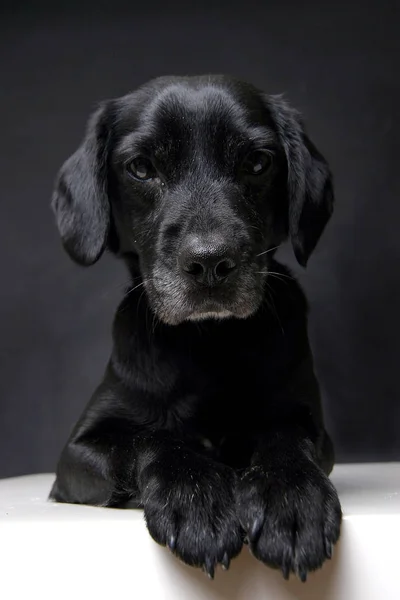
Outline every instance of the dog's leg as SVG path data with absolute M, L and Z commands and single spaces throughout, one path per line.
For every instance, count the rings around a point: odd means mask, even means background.
M 264 428 L 257 423 L 257 434 L 253 436 L 254 444 L 250 465 L 242 472 L 237 485 L 237 505 L 240 522 L 245 530 L 253 554 L 264 563 L 281 570 L 286 578 L 292 571 L 305 581 L 308 572 L 319 568 L 332 554 L 332 549 L 339 537 L 342 512 L 337 493 L 328 477 L 333 465 L 333 446 L 323 426 L 318 384 L 313 371 L 312 362 L 309 358 L 288 379 L 287 387 L 267 410 Z
M 336 490 L 318 463 L 315 448 L 306 431 L 299 427 L 282 424 L 275 429 L 258 438 L 251 464 L 242 475 L 237 486 L 237 502 L 239 518 L 246 533 L 253 554 L 263 562 L 270 566 L 281 569 L 286 579 L 292 571 L 305 581 L 308 572 L 319 568 L 327 558 L 331 558 L 333 546 L 339 538 L 341 518 L 341 509 Z
M 134 422 L 130 415 L 118 415 L 118 411 L 110 396 L 112 392 L 101 391 L 108 397 L 102 408 L 101 397 L 97 397 L 90 405 L 75 429 L 61 457 L 57 471 L 57 478 L 50 496 L 56 501 L 108 506 L 119 506 L 134 498 L 143 505 L 145 517 L 150 534 L 159 543 L 166 546 L 187 564 L 203 567 L 212 578 L 216 564 L 220 563 L 227 568 L 231 559 L 238 554 L 242 546 L 243 535 L 235 508 L 235 474 L 234 470 L 192 450 L 168 432 L 155 431 Z

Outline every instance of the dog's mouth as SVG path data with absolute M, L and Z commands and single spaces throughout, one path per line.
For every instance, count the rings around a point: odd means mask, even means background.
M 149 279 L 146 288 L 151 307 L 161 321 L 171 325 L 176 325 L 185 321 L 198 321 L 213 320 L 218 321 L 233 318 L 243 319 L 249 317 L 257 311 L 262 301 L 264 288 L 265 274 L 256 273 L 251 269 L 246 269 L 233 281 L 214 288 L 199 288 L 191 285 L 181 277 L 171 273 L 162 273 L 159 269 L 155 275 Z
M 234 306 L 226 300 L 214 300 L 210 297 L 206 300 L 200 300 L 197 302 L 192 302 L 193 310 L 187 315 L 186 320 L 195 321 L 200 321 L 212 319 L 219 320 L 229 318 L 235 316 L 235 306 Z

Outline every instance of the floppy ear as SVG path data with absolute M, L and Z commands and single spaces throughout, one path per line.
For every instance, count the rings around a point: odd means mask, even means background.
M 72 259 L 78 263 L 87 266 L 97 262 L 106 247 L 110 222 L 110 211 L 107 193 L 107 160 L 109 140 L 109 104 L 105 103 L 93 114 L 88 123 L 85 137 L 81 145 L 71 157 L 64 163 L 57 177 L 51 205 L 56 217 L 56 221 L 64 247 Z
M 329 167 L 326 161 L 306 135 L 299 113 L 292 108 L 279 96 L 269 96 L 268 101 L 269 107 L 277 128 L 278 133 L 286 154 L 288 169 L 289 219 L 289 233 L 296 258 L 299 263 L 305 267 L 333 211 L 334 195 L 332 177 Z

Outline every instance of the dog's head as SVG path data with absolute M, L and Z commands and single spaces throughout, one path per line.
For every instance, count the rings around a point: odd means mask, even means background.
M 223 76 L 158 78 L 125 97 L 103 103 L 90 120 L 83 143 L 61 168 L 52 202 L 64 247 L 73 259 L 83 265 L 94 264 L 107 247 L 137 264 L 152 308 L 163 322 L 174 324 L 190 319 L 232 316 L 243 318 L 253 314 L 261 304 L 269 261 L 278 245 L 289 236 L 299 263 L 305 266 L 333 210 L 333 194 L 331 176 L 327 163 L 305 134 L 299 115 L 280 97 L 266 95 L 249 85 Z

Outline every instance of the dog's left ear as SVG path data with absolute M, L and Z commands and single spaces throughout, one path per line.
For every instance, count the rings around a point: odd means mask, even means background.
M 107 179 L 107 158 L 110 133 L 111 102 L 104 102 L 91 117 L 88 123 L 83 141 L 77 150 L 64 164 L 58 173 L 51 205 L 56 217 L 56 221 L 64 247 L 72 259 L 80 265 L 88 266 L 96 262 L 101 256 L 107 245 L 110 226 L 110 210 L 108 198 Z
M 268 106 L 276 126 L 280 139 L 285 151 L 288 165 L 289 227 L 289 233 L 296 259 L 304 268 L 333 212 L 334 197 L 332 176 L 327 162 L 307 136 L 304 129 L 299 113 L 287 104 L 281 96 L 269 96 L 267 100 Z

